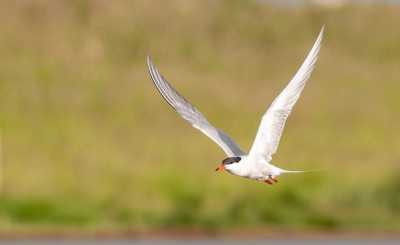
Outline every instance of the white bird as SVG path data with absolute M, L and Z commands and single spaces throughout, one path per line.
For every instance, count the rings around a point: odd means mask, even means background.
M 307 57 L 300 68 L 292 79 L 275 99 L 263 116 L 252 147 L 249 154 L 245 153 L 232 138 L 217 128 L 211 125 L 201 113 L 181 96 L 163 77 L 148 56 L 147 60 L 150 73 L 152 79 L 157 88 L 166 101 L 185 119 L 194 127 L 200 130 L 214 141 L 225 151 L 229 158 L 224 159 L 221 165 L 216 171 L 224 169 L 234 175 L 251 179 L 259 180 L 272 185 L 269 179 L 277 182 L 276 177 L 284 173 L 299 173 L 317 170 L 297 171 L 290 171 L 281 169 L 269 163 L 272 159 L 272 155 L 276 152 L 283 129 L 286 120 L 299 97 L 315 65 L 321 45 L 324 27 L 323 27 L 315 43 Z

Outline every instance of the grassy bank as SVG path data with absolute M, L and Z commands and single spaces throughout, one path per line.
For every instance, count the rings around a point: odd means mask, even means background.
M 312 5 L 285 6 L 239 1 L 0 1 L 0 126 L 2 131 L 3 179 L 0 200 L 0 228 L 4 230 L 76 228 L 81 229 L 136 229 L 160 227 L 200 227 L 212 230 L 221 230 L 231 227 L 313 227 L 365 229 L 400 228 L 400 143 L 399 139 L 400 103 L 400 5 L 346 5 L 336 8 Z M 249 152 L 262 115 L 272 101 L 298 69 L 314 43 L 323 24 L 326 28 L 319 60 L 310 79 L 286 124 L 280 145 L 272 163 L 282 168 L 294 170 L 324 168 L 328 171 L 280 176 L 279 183 L 272 186 L 214 171 L 226 155 L 216 144 L 186 123 L 161 97 L 152 83 L 145 63 L 148 53 L 166 79 L 212 123 L 235 139 L 245 152 Z

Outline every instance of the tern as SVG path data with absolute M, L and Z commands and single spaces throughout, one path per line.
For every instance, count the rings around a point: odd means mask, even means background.
M 321 45 L 324 27 L 323 27 L 315 43 L 310 52 L 298 71 L 272 103 L 263 116 L 250 152 L 246 154 L 232 138 L 217 128 L 211 125 L 201 113 L 181 96 L 166 80 L 159 72 L 148 55 L 147 57 L 148 67 L 152 79 L 159 92 L 164 98 L 176 111 L 180 115 L 187 120 L 189 124 L 198 129 L 218 144 L 225 152 L 228 156 L 216 170 L 225 170 L 234 175 L 251 179 L 262 181 L 271 185 L 271 180 L 278 182 L 276 177 L 285 173 L 299 173 L 317 170 L 295 171 L 284 170 L 270 164 L 273 155 L 277 149 L 286 120 L 299 97 L 315 65 Z

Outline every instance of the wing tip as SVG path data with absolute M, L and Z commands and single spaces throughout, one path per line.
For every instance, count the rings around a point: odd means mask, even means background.
M 147 54 L 147 60 L 148 66 L 152 65 L 153 63 L 151 59 L 150 58 L 149 54 Z
M 317 39 L 317 44 L 319 42 L 320 43 L 322 39 L 325 26 L 325 23 L 324 23 L 321 30 L 319 35 Z

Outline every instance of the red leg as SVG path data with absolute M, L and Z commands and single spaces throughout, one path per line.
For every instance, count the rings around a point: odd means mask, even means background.
M 272 184 L 269 180 L 265 180 L 264 182 L 270 185 L 272 185 Z

